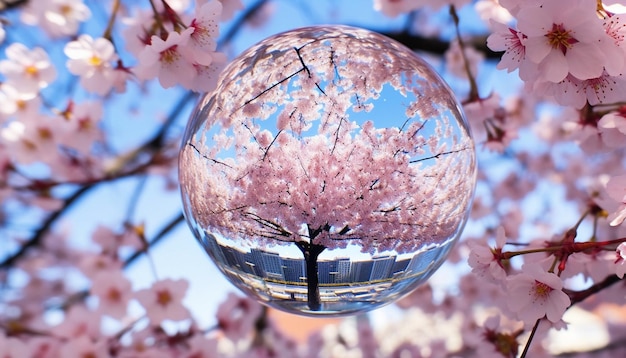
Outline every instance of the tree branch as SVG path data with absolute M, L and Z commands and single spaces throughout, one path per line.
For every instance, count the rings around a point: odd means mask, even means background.
M 25 5 L 29 1 L 27 0 L 0 0 L 0 12 L 2 12 Z
M 447 51 L 450 46 L 450 42 L 435 38 L 425 37 L 404 31 L 402 32 L 389 32 L 372 30 L 393 39 L 401 43 L 415 51 L 422 51 L 438 55 L 442 55 Z M 484 54 L 487 59 L 498 60 L 502 57 L 502 52 L 495 52 L 488 48 L 486 44 L 487 36 L 477 36 L 464 41 L 465 45 L 469 46 Z
M 0 263 L 0 269 L 7 269 L 28 252 L 30 249 L 39 245 L 45 235 L 56 221 L 79 199 L 97 185 L 104 182 L 113 180 L 131 175 L 135 175 L 148 169 L 155 157 L 159 155 L 159 150 L 163 147 L 166 134 L 168 130 L 182 112 L 182 110 L 187 103 L 195 97 L 195 94 L 188 92 L 178 101 L 164 123 L 154 135 L 154 136 L 136 149 L 132 151 L 130 156 L 122 155 L 122 168 L 133 162 L 143 154 L 147 152 L 152 154 L 151 159 L 146 163 L 138 165 L 129 171 L 106 177 L 85 184 L 64 200 L 62 207 L 58 210 L 51 213 L 28 241 L 23 244 L 17 251 Z
M 605 278 L 604 280 L 599 282 L 584 290 L 580 291 L 564 290 L 564 291 L 570 298 L 571 302 L 570 307 L 577 303 L 581 302 L 593 295 L 609 287 L 618 282 L 623 281 L 618 276 L 613 274 Z
M 123 264 L 124 269 L 128 267 L 140 257 L 147 252 L 147 248 L 151 248 L 160 242 L 178 225 L 184 221 L 184 216 L 181 212 L 168 223 L 154 236 L 152 240 L 148 241 L 148 247 L 137 251 L 126 259 Z M 54 308 L 59 308 L 65 310 L 74 304 L 74 303 L 81 302 L 89 296 L 89 289 L 85 289 L 71 295 L 59 306 Z
M 5 259 L 0 265 L 0 269 L 6 269 L 12 265 L 31 248 L 39 245 L 44 236 L 56 220 L 79 199 L 96 185 L 96 183 L 88 185 L 86 185 L 80 188 L 67 198 L 65 199 L 61 208 L 50 215 L 48 217 L 34 234 L 31 239 L 23 244 L 16 252 Z
M 152 247 L 157 244 L 161 241 L 175 228 L 184 221 L 184 217 L 182 212 L 179 212 L 176 216 L 159 231 L 149 242 L 149 247 Z M 125 269 L 129 266 L 147 251 L 145 250 L 139 250 L 126 259 L 123 266 Z

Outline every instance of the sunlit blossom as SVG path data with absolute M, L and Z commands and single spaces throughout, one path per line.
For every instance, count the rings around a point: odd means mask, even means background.
M 600 77 L 605 68 L 621 68 L 624 59 L 617 56 L 611 56 L 615 51 L 615 45 L 609 41 L 602 25 L 602 21 L 596 16 L 595 10 L 596 2 L 592 0 L 575 0 L 565 7 L 559 2 L 553 1 L 546 1 L 540 6 L 523 6 L 517 15 L 517 28 L 524 36 L 525 57 L 529 60 L 538 65 L 538 74 L 543 78 L 552 82 L 561 82 L 569 73 L 581 80 Z
M 76 34 L 81 23 L 87 20 L 91 17 L 91 11 L 82 0 L 32 0 L 27 2 L 24 10 L 21 15 L 22 21 L 28 24 L 41 27 L 51 36 L 56 37 L 72 35 Z
M 153 324 L 157 325 L 166 320 L 183 320 L 189 318 L 189 312 L 186 307 L 182 305 L 182 300 L 186 294 L 189 285 L 186 280 L 178 279 L 180 280 L 165 279 L 154 283 L 150 288 L 140 290 L 135 293 L 135 297 L 146 310 L 146 313 Z
M 174 31 L 170 32 L 165 40 L 157 36 L 152 36 L 151 41 L 138 55 L 139 63 L 134 70 L 135 74 L 140 78 L 146 80 L 157 77 L 160 83 L 163 87 L 168 88 L 178 84 L 188 87 L 197 73 L 193 67 L 194 56 L 187 44 L 195 28 L 190 27 L 181 33 Z
M 80 76 L 81 80 L 81 85 L 88 91 L 103 95 L 109 92 L 114 85 L 115 81 L 113 62 L 118 58 L 112 43 L 108 40 L 103 38 L 98 38 L 94 39 L 88 35 L 82 35 L 75 41 L 71 41 L 65 46 L 64 51 L 69 60 L 67 62 L 67 67 L 72 74 Z
M 46 87 L 56 78 L 56 70 L 51 62 L 46 51 L 38 47 L 31 49 L 20 43 L 14 43 L 5 48 L 7 59 L 0 61 L 0 73 L 6 77 L 8 83 L 20 93 L 33 94 Z
M 544 271 L 541 267 L 537 265 L 525 264 L 521 273 L 514 275 L 508 277 L 507 285 L 508 295 L 508 306 L 517 316 L 521 320 L 530 325 L 534 324 L 536 320 L 545 317 L 550 321 L 554 323 L 559 322 L 570 303 L 569 297 L 562 291 L 563 283 L 556 274 Z

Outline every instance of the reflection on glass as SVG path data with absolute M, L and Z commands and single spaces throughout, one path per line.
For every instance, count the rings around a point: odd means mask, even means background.
M 312 315 L 339 315 L 371 309 L 401 297 L 422 282 L 440 266 L 465 223 L 475 184 L 475 156 L 473 143 L 459 106 L 449 88 L 423 60 L 401 45 L 376 33 L 343 26 L 325 26 L 299 29 L 279 34 L 254 46 L 232 62 L 222 74 L 217 89 L 201 99 L 185 132 L 179 159 L 179 171 L 185 215 L 194 234 L 227 277 L 242 290 L 268 304 L 290 312 Z

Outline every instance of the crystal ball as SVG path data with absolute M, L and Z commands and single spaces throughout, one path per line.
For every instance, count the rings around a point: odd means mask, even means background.
M 317 26 L 291 30 L 260 41 L 231 62 L 220 75 L 216 89 L 200 98 L 185 131 L 179 156 L 179 176 L 185 217 L 194 235 L 223 274 L 238 288 L 267 305 L 288 312 L 311 316 L 335 316 L 364 312 L 397 300 L 425 281 L 443 262 L 459 236 L 468 216 L 476 181 L 475 147 L 466 120 L 452 91 L 429 64 L 400 43 L 373 32 L 346 26 Z

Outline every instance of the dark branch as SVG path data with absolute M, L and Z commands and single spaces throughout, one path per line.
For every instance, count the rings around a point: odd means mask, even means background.
M 415 163 L 427 160 L 434 159 L 435 159 L 443 155 L 445 155 L 457 153 L 470 149 L 469 147 L 465 147 L 460 149 L 443 152 L 427 157 L 414 160 L 413 160 L 408 163 Z
M 2 12 L 25 5 L 29 1 L 27 0 L 1 0 L 0 3 L 0 12 Z
M 193 143 L 189 142 L 186 144 L 193 148 L 196 152 L 204 158 L 213 162 L 217 164 L 219 164 L 232 168 L 232 167 L 225 163 L 219 161 L 212 158 L 210 158 L 202 153 L 200 151 Z
M 168 223 L 148 242 L 148 247 L 141 250 L 138 250 L 124 261 L 123 267 L 127 268 L 139 258 L 147 252 L 147 248 L 149 247 L 153 247 L 160 242 L 177 226 L 184 221 L 184 216 L 181 212 Z M 59 308 L 65 310 L 74 304 L 82 301 L 89 296 L 89 290 L 85 289 L 69 296 Z
M 603 280 L 599 282 L 584 290 L 580 291 L 564 290 L 564 291 L 570 298 L 571 302 L 570 307 L 578 303 L 583 301 L 589 297 L 617 283 L 618 282 L 623 281 L 616 275 L 610 275 Z
M 171 220 L 163 227 L 161 229 L 153 238 L 149 243 L 149 247 L 153 247 L 161 241 L 175 228 L 184 221 L 184 217 L 181 211 Z M 124 268 L 129 266 L 147 251 L 145 250 L 139 250 L 125 260 L 124 264 Z
M 301 72 L 305 70 L 305 68 L 303 68 L 293 73 L 281 80 L 273 84 L 269 87 L 267 88 L 257 95 L 243 103 L 238 109 L 240 109 L 254 101 L 265 94 L 272 90 L 272 89 L 289 80 Z
M 48 231 L 58 218 L 60 218 L 74 203 L 95 186 L 95 184 L 86 185 L 78 189 L 74 193 L 64 200 L 63 204 L 60 209 L 54 212 L 50 215 L 48 217 L 34 234 L 31 239 L 23 244 L 16 252 L 5 259 L 0 265 L 0 269 L 5 269 L 11 266 L 20 258 L 26 254 L 28 250 L 39 245 Z
M 299 49 L 294 47 L 294 51 L 295 50 L 300 61 L 307 73 L 309 79 L 310 78 L 312 77 L 311 74 L 310 70 L 306 64 L 305 64 L 304 60 L 301 55 Z M 320 86 L 318 82 L 315 82 L 315 84 L 318 89 L 322 94 L 326 95 L 326 94 Z
M 255 213 L 249 212 L 244 212 L 243 214 L 249 217 L 256 222 L 261 225 L 275 231 L 277 235 L 287 237 L 291 237 L 293 234 L 284 228 L 279 224 L 267 219 L 261 217 Z
M 442 55 L 447 51 L 450 46 L 450 42 L 434 38 L 424 37 L 406 32 L 394 33 L 393 32 L 377 31 L 379 33 L 395 40 L 415 51 L 422 51 L 438 55 Z M 501 58 L 503 52 L 495 52 L 489 49 L 486 44 L 486 36 L 478 36 L 466 41 L 465 44 L 470 46 L 484 54 L 487 59 L 497 60 Z
M 28 252 L 32 248 L 40 245 L 45 235 L 56 221 L 79 199 L 97 185 L 104 182 L 141 173 L 149 168 L 153 160 L 159 155 L 159 151 L 164 145 L 164 140 L 168 130 L 183 111 L 182 110 L 187 103 L 194 98 L 194 94 L 187 93 L 180 99 L 169 114 L 165 122 L 153 136 L 153 137 L 131 152 L 133 155 L 128 158 L 124 158 L 124 166 L 132 165 L 138 158 L 147 153 L 151 154 L 151 159 L 143 164 L 137 165 L 131 170 L 124 172 L 115 173 L 108 177 L 103 178 L 99 181 L 94 181 L 86 184 L 78 189 L 64 200 L 63 204 L 60 209 L 50 214 L 29 240 L 22 245 L 15 253 L 7 257 L 4 261 L 0 263 L 0 269 L 7 269 Z
M 282 129 L 278 131 L 276 135 L 271 142 L 265 149 L 265 151 L 262 160 L 264 161 L 267 156 L 269 150 L 276 141 L 278 137 L 283 131 Z

